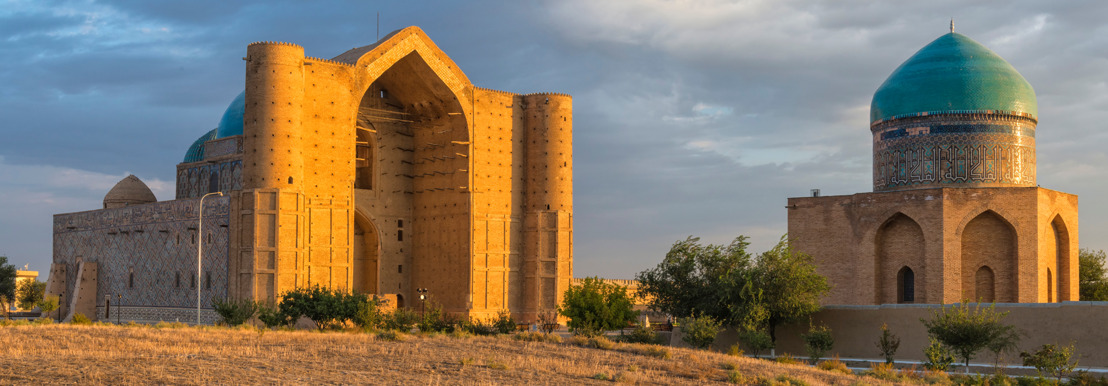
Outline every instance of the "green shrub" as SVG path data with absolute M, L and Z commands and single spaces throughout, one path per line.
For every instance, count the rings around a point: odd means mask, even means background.
M 382 329 L 401 332 L 410 332 L 419 320 L 419 316 L 409 309 L 403 308 L 398 308 L 383 317 Z
M 223 320 L 223 322 L 230 326 L 237 326 L 242 324 L 254 316 L 258 308 L 256 303 L 250 300 L 240 299 L 236 300 L 218 299 L 213 299 L 212 304 L 216 312 Z
M 60 297 L 56 295 L 45 295 L 37 304 L 40 309 L 42 313 L 42 318 L 48 318 L 50 313 L 56 310 L 60 307 Z
M 517 325 L 511 317 L 510 313 L 506 311 L 500 311 L 495 319 L 494 318 L 493 324 L 499 334 L 508 334 L 516 331 Z
M 862 373 L 863 375 L 886 381 L 895 382 L 901 381 L 901 377 L 891 363 L 872 363 L 869 370 Z
M 381 328 L 384 318 L 380 310 L 380 301 L 376 297 L 368 298 L 363 302 L 357 302 L 355 305 L 356 309 L 351 320 L 355 325 L 364 330 L 372 330 Z
M 376 334 L 376 339 L 386 341 L 402 341 L 406 340 L 406 336 L 402 333 L 395 330 L 386 330 L 380 332 Z
M 823 370 L 832 372 L 836 372 L 849 375 L 854 373 L 849 369 L 847 365 L 840 360 L 837 355 L 829 360 L 818 363 L 817 368 Z
M 802 364 L 802 362 L 798 360 L 790 354 L 786 353 L 775 358 L 776 363 L 789 364 Z
M 929 338 L 930 344 L 924 349 L 925 356 L 925 360 L 923 364 L 926 369 L 934 371 L 941 371 L 945 372 L 954 361 L 954 357 L 948 348 L 947 348 L 940 342 L 934 338 Z
M 744 351 L 742 350 L 738 344 L 734 344 L 729 347 L 729 348 L 727 352 L 727 355 L 733 356 L 740 357 L 744 355 Z
M 1061 347 L 1050 344 L 1045 344 L 1033 353 L 1023 352 L 1020 355 L 1024 366 L 1031 366 L 1035 367 L 1040 376 L 1048 375 L 1055 377 L 1060 384 L 1062 378 L 1074 369 L 1077 365 L 1077 361 L 1073 359 L 1074 355 L 1074 346 L 1072 345 Z
M 727 372 L 727 382 L 734 384 L 746 384 L 747 380 L 741 373 L 736 370 L 732 369 Z
M 708 316 L 702 315 L 696 317 L 686 318 L 681 321 L 683 335 L 682 340 L 692 346 L 701 349 L 707 349 L 714 341 L 720 330 L 721 323 Z
M 91 325 L 92 321 L 82 313 L 75 313 L 71 321 L 71 324 L 80 325 Z
M 264 324 L 266 328 L 270 328 L 271 329 L 278 326 L 290 324 L 289 323 L 286 316 L 277 309 L 261 302 L 256 303 L 256 313 L 258 320 Z
M 1108 385 L 1108 380 L 1103 376 L 1098 377 L 1085 370 L 1076 370 L 1070 378 L 1069 385 L 1098 386 Z
M 753 356 L 758 357 L 762 351 L 771 349 L 775 347 L 774 343 L 770 335 L 762 329 L 744 329 L 739 332 L 739 340 L 744 346 L 750 350 Z
M 809 357 L 810 361 L 814 364 L 834 347 L 834 339 L 829 328 L 825 326 L 816 326 L 811 328 L 807 334 L 802 334 Z
M 635 325 L 635 328 L 628 334 L 622 336 L 622 341 L 630 343 L 658 344 L 658 335 L 652 328 L 648 327 L 641 323 Z

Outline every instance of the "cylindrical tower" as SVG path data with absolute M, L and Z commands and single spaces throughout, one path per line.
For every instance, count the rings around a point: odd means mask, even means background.
M 572 184 L 572 99 L 569 95 L 549 93 L 524 95 L 521 99 L 525 134 L 524 225 L 523 271 L 524 277 L 524 320 L 531 319 L 543 314 L 552 316 L 572 278 L 572 223 L 573 219 Z
M 572 97 L 563 94 L 543 93 L 523 96 L 527 134 L 526 155 L 527 181 L 524 202 L 525 210 L 549 210 L 573 212 L 572 161 Z
M 874 192 L 945 187 L 1036 187 L 1035 140 L 1037 102 L 1032 87 L 1010 64 L 987 48 L 966 36 L 951 32 L 926 45 L 894 71 L 875 93 L 871 105 L 871 131 L 873 135 L 873 172 Z
M 301 126 L 304 91 L 304 51 L 302 47 L 294 44 L 273 42 L 259 42 L 248 45 L 246 80 L 246 106 L 244 116 L 244 172 L 243 181 L 244 189 L 267 188 L 289 188 L 303 182 L 303 161 L 301 143 Z

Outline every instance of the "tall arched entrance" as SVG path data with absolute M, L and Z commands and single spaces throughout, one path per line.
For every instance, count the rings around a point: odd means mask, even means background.
M 876 299 L 878 304 L 925 302 L 926 276 L 924 272 L 924 241 L 922 229 L 914 220 L 901 213 L 897 213 L 888 219 L 877 232 L 875 241 L 876 245 L 875 263 L 876 273 Z M 905 299 L 904 275 L 907 271 L 912 290 Z
M 962 233 L 961 244 L 961 252 L 962 292 L 963 300 L 974 301 L 1017 302 L 1016 286 L 1017 240 L 1014 227 L 996 212 L 985 211 L 967 223 Z
M 1044 240 L 1044 244 L 1049 250 L 1043 257 L 1040 266 L 1046 265 L 1046 275 L 1047 297 L 1046 301 L 1055 302 L 1075 300 L 1069 290 L 1070 282 L 1069 271 L 1070 273 L 1069 250 L 1070 241 L 1068 228 L 1060 216 L 1055 216 L 1050 225 L 1050 230 L 1046 232 L 1050 239 Z

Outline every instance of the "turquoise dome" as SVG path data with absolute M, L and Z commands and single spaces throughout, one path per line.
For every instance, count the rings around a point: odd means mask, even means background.
M 243 91 L 229 105 L 223 115 L 219 123 L 217 130 L 217 138 L 223 138 L 243 134 L 243 120 L 245 108 L 245 91 Z
M 212 129 L 193 142 L 193 144 L 189 147 L 183 160 L 184 163 L 198 162 L 204 159 L 204 143 L 216 138 L 217 129 Z
M 1011 65 L 998 55 L 979 43 L 961 34 L 951 32 L 940 37 L 921 49 L 896 69 L 875 92 L 871 105 L 871 123 L 901 116 L 925 113 L 983 111 L 1000 111 L 1037 117 L 1037 101 L 1032 87 Z

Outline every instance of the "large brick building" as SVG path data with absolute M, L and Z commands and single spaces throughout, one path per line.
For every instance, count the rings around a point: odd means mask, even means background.
M 870 128 L 873 136 L 873 192 L 843 196 L 790 198 L 787 205 L 789 234 L 795 247 L 814 256 L 818 271 L 829 279 L 832 288 L 825 304 L 951 303 L 965 300 L 1027 303 L 1078 300 L 1078 196 L 1037 187 L 1035 145 L 1038 106 L 1032 87 L 1011 65 L 981 44 L 953 31 L 925 46 L 894 71 L 873 95 Z
M 104 316 L 108 302 L 128 320 L 191 320 L 190 309 L 197 303 L 195 286 L 201 286 L 201 306 L 210 308 L 210 299 L 224 297 L 269 300 L 290 289 L 316 285 L 393 297 L 399 306 L 412 306 L 420 288 L 448 312 L 484 317 L 507 309 L 521 322 L 554 310 L 572 277 L 572 99 L 569 95 L 550 93 L 521 95 L 476 87 L 420 29 L 412 26 L 395 32 L 371 45 L 353 49 L 329 60 L 306 57 L 301 46 L 285 43 L 256 42 L 247 46 L 245 91 L 227 108 L 218 127 L 194 142 L 177 168 L 177 199 L 158 203 L 138 178 L 124 179 L 105 199 L 104 210 L 55 215 L 54 257 L 48 290 L 63 296 L 64 311 Z M 197 283 L 197 242 L 204 246 L 203 273 Z M 200 197 L 213 192 L 223 193 L 204 200 L 203 228 L 197 222 Z

